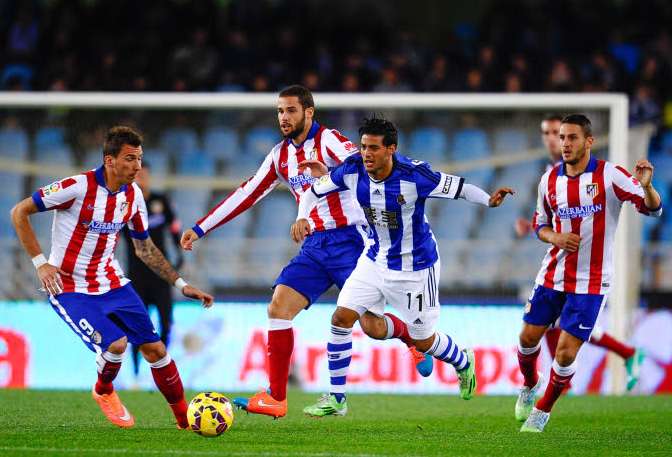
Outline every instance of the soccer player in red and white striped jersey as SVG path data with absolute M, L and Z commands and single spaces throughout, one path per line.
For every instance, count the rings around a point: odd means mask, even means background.
M 636 348 L 618 340 L 605 331 L 597 324 L 591 334 L 589 343 L 604 348 L 622 357 L 626 366 L 627 378 L 627 389 L 631 390 L 636 384 L 639 378 L 640 366 L 644 358 L 644 352 L 640 349 Z M 561 123 L 563 116 L 556 114 L 549 114 L 543 118 L 540 128 L 542 142 L 548 153 L 549 160 L 545 171 L 551 171 L 555 165 L 562 162 L 562 147 L 559 137 Z M 545 332 L 545 339 L 552 359 L 554 359 L 561 329 L 554 325 Z M 520 218 L 516 222 L 515 230 L 518 236 L 524 236 L 534 231 L 532 220 Z M 523 386 L 523 395 L 530 395 L 525 390 L 533 389 L 534 385 L 530 386 Z
M 285 416 L 287 410 L 286 389 L 294 343 L 292 320 L 301 310 L 306 309 L 334 284 L 341 288 L 354 268 L 367 240 L 365 229 L 367 223 L 361 208 L 349 191 L 327 195 L 318 202 L 308 217 L 312 235 L 305 240 L 300 251 L 281 272 L 274 285 L 274 293 L 268 309 L 269 327 L 268 335 L 269 389 L 258 393 L 250 398 L 235 398 L 233 403 L 249 412 L 277 417 Z M 287 186 L 298 204 L 303 193 L 309 191 L 314 180 L 309 169 L 298 166 L 303 162 L 319 162 L 329 168 L 335 168 L 348 157 L 358 152 L 357 146 L 337 131 L 321 125 L 315 120 L 315 106 L 311 92 L 303 86 L 294 85 L 281 90 L 278 98 L 277 113 L 280 131 L 284 139 L 270 151 L 254 176 L 243 183 L 182 236 L 181 245 L 186 250 L 192 250 L 194 242 L 253 206 L 281 183 Z M 381 328 L 376 319 L 365 315 L 360 323 L 365 333 L 373 338 L 386 339 L 388 333 L 410 345 L 408 334 L 391 328 Z M 426 375 L 420 367 L 428 358 L 413 349 L 411 353 L 421 374 Z
M 590 120 L 582 114 L 573 114 L 562 119 L 559 136 L 562 147 L 562 163 L 556 165 L 542 176 L 538 190 L 537 208 L 533 221 L 535 231 L 540 240 L 552 244 L 548 250 L 536 279 L 535 289 L 525 309 L 523 329 L 520 336 L 519 361 L 526 387 L 537 385 L 536 360 L 539 342 L 548 327 L 559 319 L 561 332 L 546 391 L 535 407 L 519 413 L 529 414 L 520 431 L 542 432 L 549 418 L 551 408 L 568 384 L 576 370 L 575 358 L 583 343 L 589 339 L 610 288 L 613 270 L 613 242 L 620 212 L 623 202 L 630 202 L 643 215 L 658 216 L 662 215 L 662 203 L 659 195 L 652 185 L 653 166 L 646 160 L 637 161 L 633 176 L 620 166 L 592 157 L 590 151 L 594 141 Z
M 141 168 L 142 154 L 142 135 L 128 127 L 114 127 L 108 131 L 103 149 L 104 164 L 99 168 L 55 182 L 42 188 L 16 205 L 12 211 L 12 221 L 23 247 L 31 257 L 40 280 L 48 293 L 52 308 L 97 356 L 98 376 L 92 395 L 107 418 L 116 425 L 126 428 L 134 426 L 134 418 L 121 402 L 112 385 L 119 370 L 128 341 L 136 345 L 150 364 L 155 383 L 168 402 L 181 430 L 188 427 L 183 387 L 177 368 L 155 330 L 144 305 L 114 258 L 114 251 L 124 226 L 129 225 L 137 256 L 160 277 L 177 287 L 184 296 L 200 300 L 206 308 L 212 305 L 213 297 L 186 283 L 171 266 L 148 236 L 147 212 L 140 188 L 133 181 Z M 28 217 L 37 212 L 54 210 L 50 257 L 45 259 Z

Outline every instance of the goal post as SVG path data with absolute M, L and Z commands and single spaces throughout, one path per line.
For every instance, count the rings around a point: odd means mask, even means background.
M 647 148 L 636 151 L 628 147 L 628 97 L 623 94 L 560 94 L 550 93 L 528 94 L 378 93 L 316 93 L 314 97 L 318 110 L 335 109 L 384 110 L 388 109 L 439 110 L 519 111 L 529 110 L 541 113 L 548 111 L 581 111 L 595 109 L 608 111 L 608 156 L 610 160 L 629 168 Z M 0 110 L 19 109 L 71 108 L 105 110 L 138 110 L 271 109 L 275 107 L 278 94 L 272 93 L 100 93 L 91 92 L 69 93 L 46 92 L 18 93 L 0 92 Z M 610 320 L 609 331 L 618 338 L 627 339 L 632 312 L 639 296 L 639 260 L 641 256 L 640 236 L 641 225 L 632 209 L 625 209 L 622 213 L 616 237 L 614 282 L 610 300 Z M 610 393 L 624 392 L 625 380 L 622 364 L 610 359 Z M 0 171 L 17 167 L 5 161 L 0 162 Z M 29 173 L 35 173 L 29 166 L 22 171 Z

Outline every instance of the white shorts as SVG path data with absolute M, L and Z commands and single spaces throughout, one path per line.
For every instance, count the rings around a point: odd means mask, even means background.
M 401 271 L 391 270 L 378 265 L 364 254 L 359 259 L 354 270 L 346 281 L 338 297 L 337 306 L 344 307 L 355 311 L 361 316 L 367 311 L 383 316 L 386 302 L 392 305 L 398 312 L 408 327 L 409 334 L 413 339 L 420 340 L 428 338 L 434 334 L 436 324 L 440 315 L 440 306 L 438 298 L 438 280 L 440 276 L 440 259 L 430 268 L 417 271 Z

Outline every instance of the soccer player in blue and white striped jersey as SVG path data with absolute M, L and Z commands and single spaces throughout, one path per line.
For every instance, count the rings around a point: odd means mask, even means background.
M 460 383 L 460 393 L 463 399 L 471 398 L 476 389 L 475 362 L 472 350 L 462 349 L 446 334 L 434 330 L 440 314 L 438 296 L 438 282 L 440 275 L 440 264 L 436 241 L 425 215 L 425 202 L 427 198 L 463 199 L 491 207 L 499 206 L 507 194 L 514 194 L 510 188 L 500 188 L 491 196 L 478 187 L 464 182 L 463 178 L 433 171 L 427 163 L 396 154 L 397 134 L 395 126 L 387 120 L 375 117 L 367 120 L 359 131 L 361 139 L 361 154 L 349 157 L 343 164 L 320 178 L 302 198 L 296 223 L 292 226 L 292 238 L 300 241 L 311 232 L 307 217 L 317 200 L 326 194 L 351 189 L 363 209 L 371 230 L 371 240 L 341 291 L 332 320 L 331 336 L 327 347 L 332 391 L 303 411 L 311 416 L 342 415 L 346 413 L 345 386 L 352 345 L 352 326 L 367 311 L 373 313 L 391 329 L 405 326 L 417 349 L 455 367 Z M 400 313 L 402 320 L 383 313 L 386 301 Z

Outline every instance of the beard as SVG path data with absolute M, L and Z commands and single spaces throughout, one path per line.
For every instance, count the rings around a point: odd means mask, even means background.
M 586 149 L 584 144 L 584 147 L 578 151 L 575 157 L 567 160 L 565 160 L 563 156 L 563 162 L 566 164 L 571 165 L 573 166 L 577 164 L 584 158 L 586 154 Z
M 303 131 L 305 127 L 305 115 L 304 115 L 299 123 L 297 124 L 295 128 L 286 134 L 283 135 L 285 139 L 294 139 L 298 137 Z

